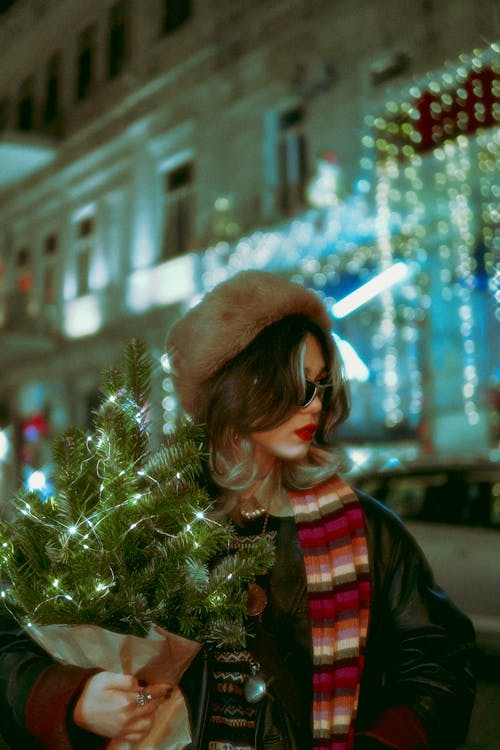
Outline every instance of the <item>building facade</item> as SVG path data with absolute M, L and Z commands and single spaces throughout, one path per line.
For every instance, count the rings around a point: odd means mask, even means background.
M 344 353 L 353 388 L 353 417 L 342 438 L 353 444 L 405 443 L 417 452 L 491 455 L 498 447 L 499 372 L 498 343 L 499 310 L 498 117 L 498 48 L 491 33 L 500 26 L 495 0 L 434 2 L 293 0 L 177 0 L 118 1 L 20 0 L 1 3 L 0 25 L 0 499 L 35 472 L 50 472 L 50 440 L 70 424 L 86 424 L 97 401 L 101 369 L 119 360 L 128 337 L 142 337 L 155 355 L 153 429 L 159 441 L 176 411 L 167 373 L 161 363 L 165 331 L 178 314 L 218 281 L 243 268 L 268 268 L 314 288 L 332 309 L 332 326 Z

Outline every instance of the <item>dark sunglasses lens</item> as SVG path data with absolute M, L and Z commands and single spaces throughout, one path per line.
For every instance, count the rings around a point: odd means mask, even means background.
M 302 407 L 308 406 L 314 398 L 316 393 L 316 387 L 314 383 L 306 380 L 305 387 L 305 391 L 304 398 L 302 403 Z

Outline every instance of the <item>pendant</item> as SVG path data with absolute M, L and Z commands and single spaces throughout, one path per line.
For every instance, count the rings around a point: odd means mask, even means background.
M 251 666 L 251 673 L 244 684 L 243 690 L 245 699 L 250 703 L 256 703 L 262 700 L 266 696 L 267 690 L 266 682 L 263 675 L 259 672 L 260 666 L 257 662 L 252 661 Z
M 255 583 L 249 583 L 247 591 L 247 616 L 258 616 L 262 614 L 267 604 L 267 597 L 263 588 L 259 585 Z

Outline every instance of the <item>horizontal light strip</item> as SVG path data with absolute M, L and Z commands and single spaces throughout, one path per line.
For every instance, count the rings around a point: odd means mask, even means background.
M 360 382 L 367 382 L 369 378 L 370 374 L 369 370 L 358 354 L 350 343 L 333 332 L 332 333 L 333 337 L 337 346 L 344 365 L 347 378 L 350 381 L 356 380 Z
M 410 270 L 404 262 L 399 262 L 385 270 L 342 299 L 332 305 L 331 311 L 335 317 L 339 319 L 346 316 L 367 302 L 375 297 L 381 292 L 408 277 Z

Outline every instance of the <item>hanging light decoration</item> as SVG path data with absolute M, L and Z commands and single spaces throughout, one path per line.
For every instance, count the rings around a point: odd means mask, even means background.
M 172 379 L 171 366 L 168 356 L 166 353 L 161 356 L 160 362 L 165 375 L 162 382 L 163 396 L 162 400 L 163 416 L 163 434 L 170 434 L 175 428 L 178 411 L 178 404 Z
M 499 257 L 499 189 L 495 177 L 498 161 L 499 132 L 494 126 L 498 119 L 498 45 L 494 44 L 484 50 L 461 56 L 455 65 L 447 64 L 441 72 L 427 75 L 405 92 L 387 102 L 381 114 L 368 116 L 365 121 L 368 130 L 362 141 L 365 151 L 359 166 L 366 176 L 370 173 L 379 217 L 397 213 L 401 228 L 401 237 L 378 234 L 381 267 L 388 252 L 385 246 L 389 236 L 393 251 L 418 261 L 423 273 L 419 275 L 421 308 L 406 308 L 407 321 L 400 333 L 409 341 L 419 335 L 410 318 L 418 319 L 430 305 L 425 278 L 437 271 L 440 282 L 433 287 L 447 305 L 447 316 L 456 314 L 462 345 L 462 394 L 465 413 L 470 426 L 479 424 L 481 401 L 478 368 L 477 290 L 489 288 L 494 306 L 496 320 L 500 319 L 498 277 L 494 259 Z M 387 344 L 389 353 L 385 360 L 384 372 L 390 386 L 396 377 L 391 372 L 390 337 L 395 335 L 390 322 L 383 321 L 389 336 Z M 413 383 L 412 409 L 422 407 L 421 377 L 413 373 L 409 381 Z M 478 233 L 482 244 L 479 261 L 477 257 Z M 388 317 L 390 301 L 386 300 L 384 317 Z M 412 356 L 412 367 L 418 367 L 418 357 Z M 396 406 L 389 396 L 387 406 Z M 435 247 L 432 259 L 426 254 Z M 381 337 L 375 336 L 374 347 Z
M 399 379 L 397 365 L 397 334 L 395 322 L 395 309 L 392 291 L 390 287 L 386 287 L 381 291 L 380 296 L 382 311 L 379 328 L 372 339 L 373 347 L 381 350 L 382 371 L 379 375 L 379 381 L 382 386 L 384 394 L 383 399 L 384 419 L 386 426 L 391 428 L 397 425 L 403 418 L 399 393 Z M 398 177 L 398 166 L 394 160 L 390 158 L 378 166 L 377 183 L 375 196 L 377 211 L 377 245 L 382 273 L 393 266 L 393 252 L 390 229 L 391 221 L 390 194 L 392 181 Z

